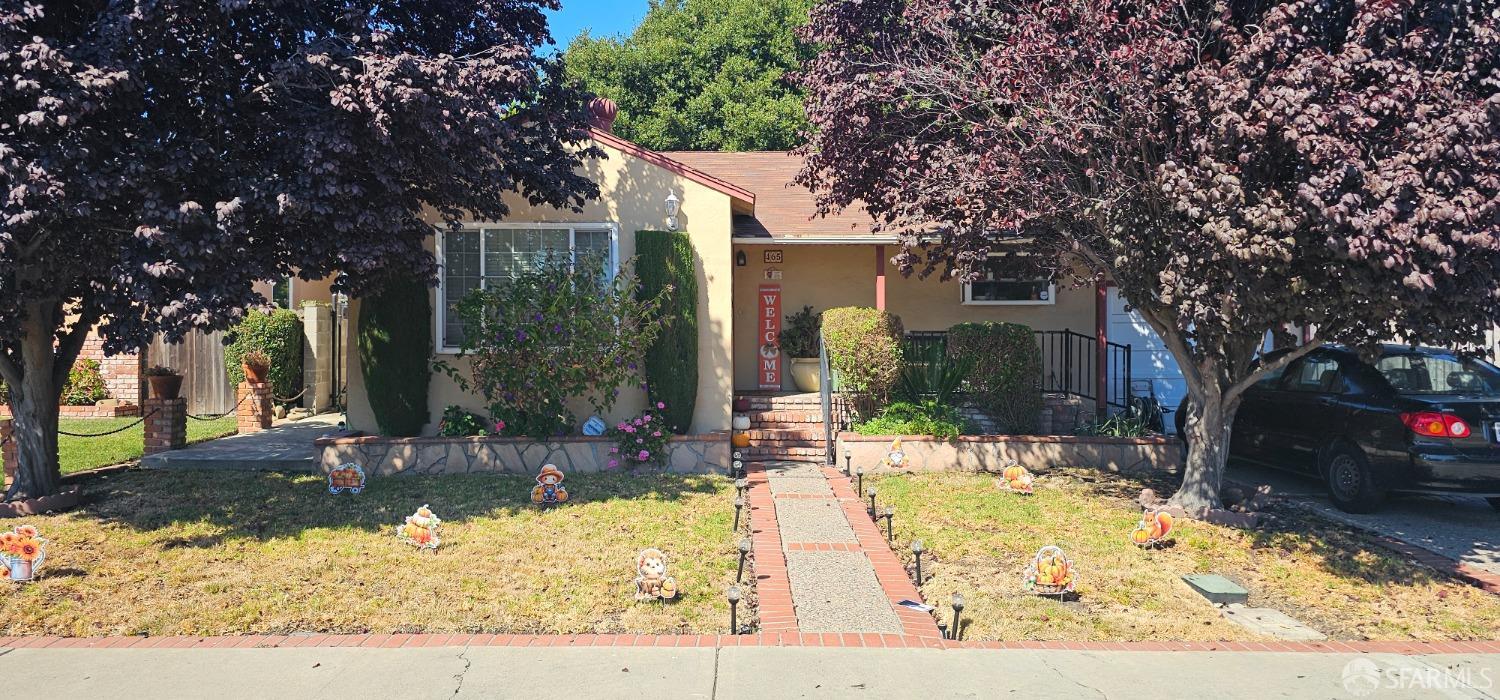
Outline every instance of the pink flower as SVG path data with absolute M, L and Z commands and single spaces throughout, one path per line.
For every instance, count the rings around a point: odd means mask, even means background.
M 616 468 L 619 466 L 619 462 L 614 459 L 608 460 L 607 468 Z
M 642 449 L 637 456 L 638 461 L 644 461 L 650 458 L 650 452 Z
M 617 424 L 616 428 L 622 431 L 626 429 L 627 425 L 625 422 L 622 422 Z
M 497 419 L 494 425 L 494 429 L 496 433 L 503 431 L 507 424 L 502 420 Z
M 650 422 L 652 418 L 650 414 L 646 414 L 641 418 L 646 422 Z
M 639 426 L 643 425 L 643 420 L 640 418 L 636 418 L 633 422 L 634 425 Z
M 632 426 L 628 425 L 624 427 L 624 431 L 627 433 L 635 433 L 635 428 Z
M 613 447 L 611 448 L 610 449 L 610 453 L 613 454 L 618 453 L 619 449 L 618 447 Z
M 659 431 L 654 431 L 652 436 L 658 438 L 662 437 L 662 433 Z
M 657 402 L 655 407 L 659 410 L 664 410 L 666 405 L 662 402 Z
M 637 438 L 636 441 L 639 444 L 644 444 L 644 439 L 642 438 Z

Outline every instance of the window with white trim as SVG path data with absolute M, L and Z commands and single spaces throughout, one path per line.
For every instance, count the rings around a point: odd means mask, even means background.
M 456 307 L 469 293 L 492 282 L 512 278 L 516 272 L 541 261 L 548 255 L 569 251 L 575 261 L 586 256 L 603 260 L 605 279 L 612 279 L 617 271 L 617 227 L 612 224 L 479 224 L 467 225 L 457 230 L 441 229 L 438 234 L 439 263 L 442 267 L 437 314 L 440 352 L 457 352 L 463 341 L 463 324 Z
M 1055 305 L 1056 290 L 1053 281 L 1044 277 L 1010 277 L 1002 255 L 991 255 L 977 280 L 962 284 L 962 303 L 972 305 Z

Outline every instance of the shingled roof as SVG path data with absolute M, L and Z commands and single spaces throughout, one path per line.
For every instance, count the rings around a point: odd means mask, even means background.
M 851 207 L 836 215 L 817 217 L 814 196 L 806 187 L 791 184 L 803 161 L 792 153 L 777 151 L 740 152 L 669 151 L 661 153 L 666 157 L 750 192 L 754 193 L 754 213 L 734 215 L 733 236 L 737 239 L 785 240 L 789 242 L 847 238 L 868 241 L 874 238 L 895 240 L 892 236 L 872 233 L 873 220 L 862 206 Z

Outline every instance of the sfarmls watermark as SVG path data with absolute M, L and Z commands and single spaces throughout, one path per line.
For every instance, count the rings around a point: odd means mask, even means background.
M 1424 665 L 1414 662 L 1406 664 L 1383 664 L 1370 659 L 1358 658 L 1345 665 L 1342 676 L 1343 688 L 1354 697 L 1369 697 L 1383 691 L 1442 690 L 1464 689 L 1487 690 L 1495 687 L 1493 669 L 1482 667 L 1459 667 L 1447 669 Z

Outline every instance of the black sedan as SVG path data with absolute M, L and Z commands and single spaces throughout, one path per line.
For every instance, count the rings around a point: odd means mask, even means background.
M 1389 492 L 1455 493 L 1485 497 L 1500 510 L 1500 368 L 1482 360 L 1465 358 L 1446 350 L 1389 344 L 1372 364 L 1347 349 L 1331 346 L 1315 350 L 1247 389 L 1234 421 L 1229 458 L 1314 475 L 1323 480 L 1335 505 L 1348 512 L 1369 512 L 1377 508 Z M 1185 405 L 1175 413 L 1181 435 Z

